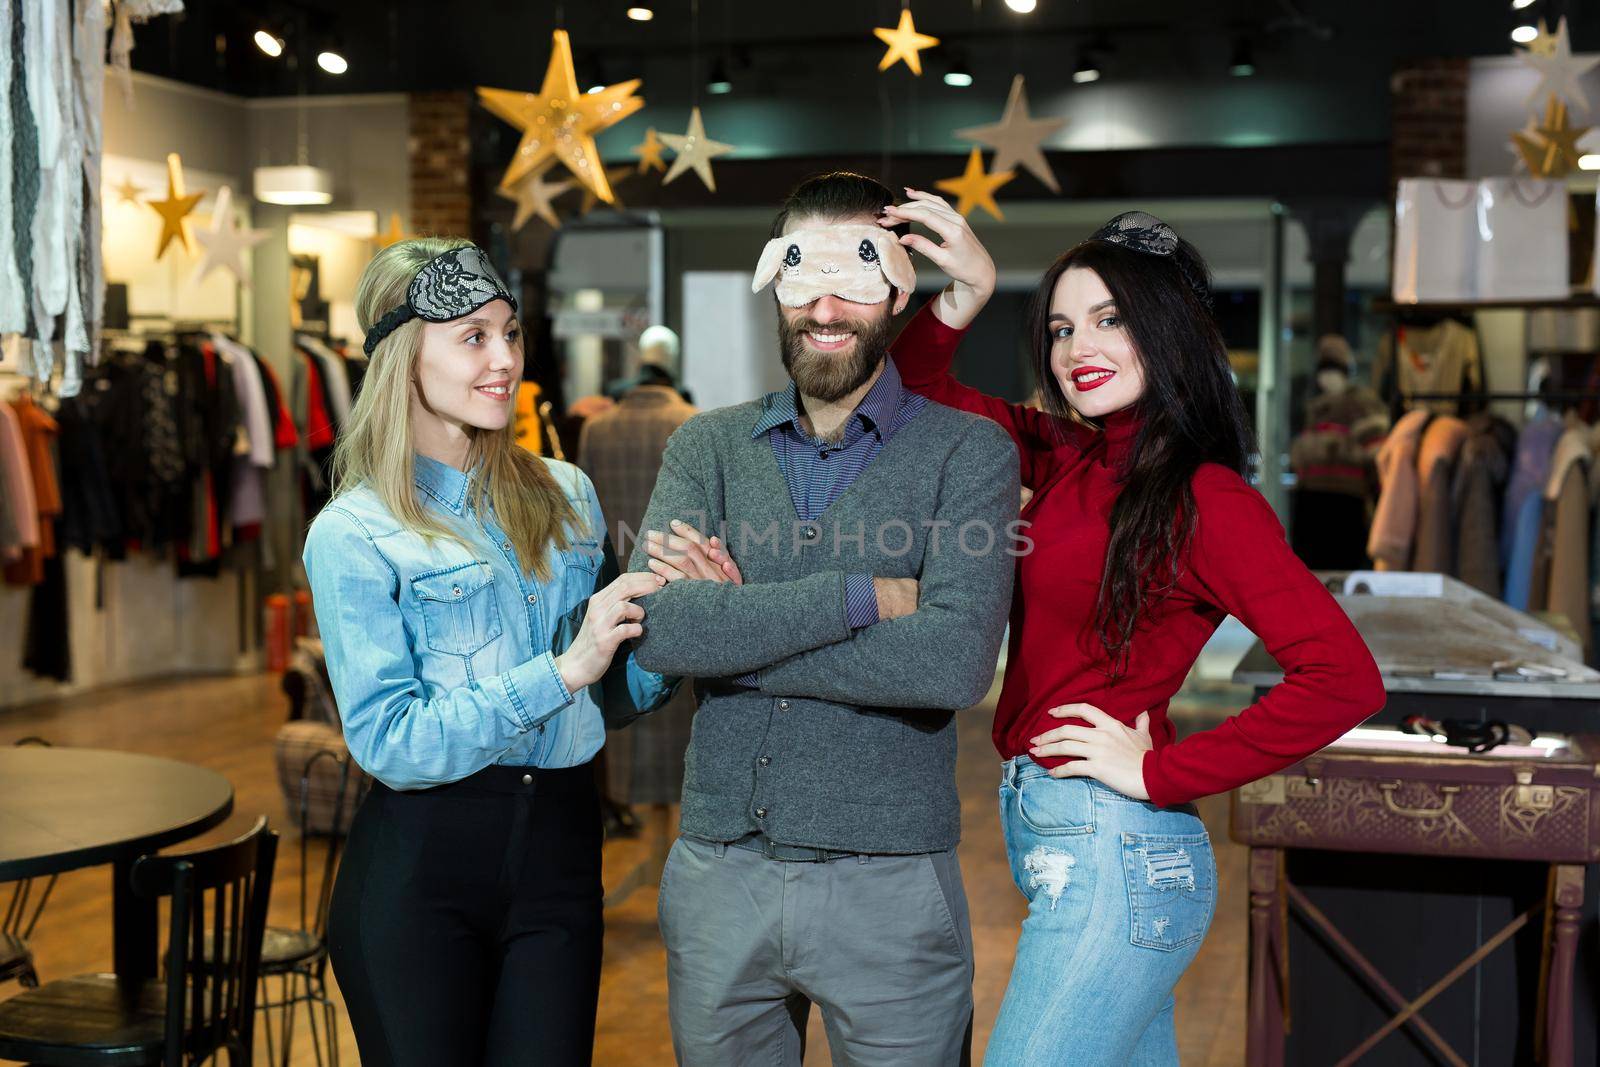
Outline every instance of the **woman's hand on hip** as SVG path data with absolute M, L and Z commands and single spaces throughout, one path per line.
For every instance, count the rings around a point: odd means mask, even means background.
M 623 575 L 590 597 L 582 625 L 571 646 L 556 658 L 557 668 L 569 691 L 574 692 L 599 680 L 609 667 L 620 645 L 624 642 L 642 636 L 645 609 L 633 601 L 666 585 L 665 579 L 653 574 L 635 572 Z
M 1095 706 L 1077 703 L 1051 708 L 1049 714 L 1057 718 L 1078 718 L 1090 725 L 1068 724 L 1051 729 L 1033 738 L 1029 752 L 1032 757 L 1069 757 L 1072 761 L 1049 770 L 1052 777 L 1091 777 L 1127 796 L 1141 800 L 1150 799 L 1143 777 L 1144 755 L 1153 748 L 1148 712 L 1142 712 L 1131 728 Z
M 671 520 L 672 532 L 647 531 L 644 544 L 652 571 L 670 582 L 688 579 L 704 580 L 742 584 L 742 574 L 719 537 L 707 538 L 691 525 L 679 520 Z

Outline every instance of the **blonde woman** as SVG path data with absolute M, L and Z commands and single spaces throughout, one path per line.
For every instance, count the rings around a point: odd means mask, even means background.
M 601 958 L 600 819 L 590 763 L 604 741 L 606 720 L 619 722 L 664 703 L 676 681 L 638 668 L 630 652 L 645 612 L 634 600 L 663 584 L 655 575 L 617 573 L 593 485 L 576 467 L 517 448 L 510 419 L 524 358 L 515 302 L 481 250 L 460 239 L 400 241 L 376 255 L 359 280 L 357 306 L 371 365 L 335 459 L 335 497 L 310 526 L 304 557 L 346 739 L 354 760 L 377 781 L 356 815 L 328 920 L 332 959 L 365 1065 L 589 1064 Z

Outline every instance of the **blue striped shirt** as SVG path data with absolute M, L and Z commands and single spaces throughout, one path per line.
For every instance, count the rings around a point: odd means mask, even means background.
M 877 455 L 892 435 L 911 421 L 929 403 L 924 397 L 906 390 L 892 360 L 886 360 L 883 372 L 848 419 L 842 441 L 830 442 L 811 436 L 802 425 L 797 388 L 793 385 L 763 397 L 765 413 L 752 430 L 752 438 L 767 435 L 787 484 L 798 520 L 812 522 L 837 500 Z M 852 628 L 866 627 L 879 621 L 872 575 L 852 574 L 846 577 L 846 616 Z

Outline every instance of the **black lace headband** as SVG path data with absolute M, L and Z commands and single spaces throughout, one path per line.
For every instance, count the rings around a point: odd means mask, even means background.
M 1187 256 L 1178 256 L 1179 238 L 1171 226 L 1153 215 L 1140 211 L 1130 211 L 1116 216 L 1094 233 L 1088 240 L 1108 242 L 1142 254 L 1172 259 L 1187 283 L 1204 304 L 1210 306 L 1212 297 L 1209 284 Z
M 406 303 L 388 311 L 369 329 L 363 347 L 369 357 L 385 337 L 413 317 L 432 322 L 446 322 L 464 316 L 496 299 L 505 299 L 515 312 L 517 303 L 494 269 L 487 255 L 475 245 L 465 245 L 445 252 L 426 263 L 408 286 Z

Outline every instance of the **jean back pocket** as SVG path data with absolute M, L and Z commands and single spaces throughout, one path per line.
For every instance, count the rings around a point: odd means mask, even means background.
M 1131 940 L 1134 945 L 1170 952 L 1202 940 L 1209 926 L 1215 904 L 1215 864 L 1209 839 L 1205 833 L 1178 835 L 1123 833 L 1122 853 L 1131 914 Z

